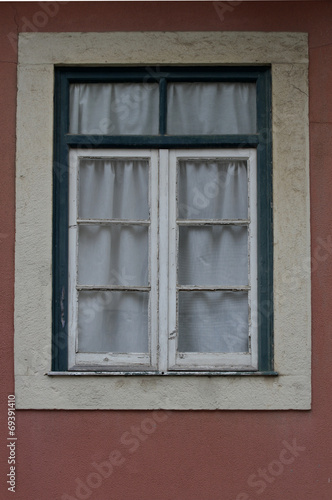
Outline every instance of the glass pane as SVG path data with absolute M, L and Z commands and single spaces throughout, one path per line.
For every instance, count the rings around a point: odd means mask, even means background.
M 81 159 L 79 170 L 79 216 L 83 219 L 122 219 L 143 220 L 149 218 L 149 161 L 144 159 L 132 159 L 128 158 L 120 159 L 117 158 L 113 159 Z
M 102 135 L 126 135 L 159 134 L 159 87 L 157 83 L 114 83 L 96 84 L 70 84 L 70 134 Z
M 247 227 L 235 226 L 213 226 L 195 227 L 179 226 L 179 233 L 178 283 L 181 285 L 190 285 L 205 286 L 212 285 L 239 286 L 248 285 L 248 252 Z
M 226 352 L 248 352 L 248 297 L 246 292 L 208 292 L 179 292 L 179 331 L 178 352 Z
M 144 226 L 128 226 L 114 225 L 110 226 L 100 225 L 79 225 L 78 275 L 78 283 L 81 285 L 99 285 L 148 286 L 148 227 Z
M 82 291 L 79 293 L 78 310 L 78 352 L 102 352 L 125 353 L 148 353 L 148 314 L 149 292 L 117 292 L 119 291 L 105 292 Z
M 248 191 L 247 162 L 242 160 L 198 159 L 189 158 L 191 159 L 180 159 L 178 162 L 178 215 L 180 219 L 247 219 L 248 215 Z
M 251 134 L 256 133 L 256 83 L 174 83 L 168 85 L 167 134 L 207 134 L 211 135 L 218 134 Z

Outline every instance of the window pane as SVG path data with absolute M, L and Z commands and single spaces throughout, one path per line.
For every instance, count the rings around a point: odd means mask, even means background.
M 74 134 L 101 135 L 119 135 L 158 134 L 159 128 L 159 88 L 157 83 L 152 84 L 144 83 L 108 83 L 104 84 L 70 84 L 70 133 Z
M 167 134 L 250 134 L 256 133 L 256 85 L 252 83 L 199 83 L 174 83 L 168 85 L 168 99 Z
M 196 285 L 201 286 L 216 285 L 235 286 L 248 285 L 248 250 L 247 227 L 239 226 L 213 226 L 195 227 L 179 226 L 179 249 L 178 272 L 178 281 L 180 285 Z
M 248 296 L 246 292 L 210 292 L 179 292 L 179 331 L 178 352 L 248 352 Z
M 85 219 L 122 219 L 143 220 L 149 218 L 149 161 L 142 159 L 111 159 L 81 159 L 79 171 L 79 217 Z
M 178 161 L 178 214 L 180 219 L 247 219 L 248 215 L 248 193 L 247 162 L 242 160 L 195 159 L 182 159 Z
M 78 310 L 79 314 L 78 327 L 78 352 L 102 352 L 125 353 L 148 353 L 148 310 L 149 296 L 148 292 L 117 292 L 119 291 L 105 292 L 81 291 L 79 295 Z
M 148 227 L 144 226 L 128 226 L 114 225 L 110 226 L 98 225 L 79 225 L 78 275 L 78 283 L 81 285 L 101 285 L 148 286 Z

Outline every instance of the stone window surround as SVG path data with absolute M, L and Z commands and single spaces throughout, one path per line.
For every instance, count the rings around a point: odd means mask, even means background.
M 308 54 L 307 33 L 212 32 L 115 32 L 111 33 L 21 33 L 19 37 L 17 120 L 15 300 L 15 375 L 17 408 L 54 409 L 269 409 L 311 409 L 311 321 L 309 167 L 308 76 Z M 253 376 L 133 376 L 129 377 L 67 374 L 56 376 L 47 375 L 51 368 L 52 306 L 52 185 L 54 65 L 123 65 L 151 66 L 162 65 L 272 65 L 274 266 L 274 354 L 277 377 Z

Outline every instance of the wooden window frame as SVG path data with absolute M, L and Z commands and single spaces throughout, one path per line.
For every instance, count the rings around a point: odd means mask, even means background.
M 55 68 L 54 174 L 53 183 L 54 208 L 53 215 L 53 339 L 52 372 L 68 372 L 68 199 L 68 158 L 70 148 L 135 148 L 139 150 L 147 147 L 164 149 L 223 148 L 235 148 L 239 150 L 253 148 L 257 150 L 257 210 L 258 228 L 257 235 L 258 257 L 258 311 L 262 312 L 258 326 L 258 358 L 257 373 L 276 375 L 273 369 L 273 237 L 272 214 L 272 148 L 271 125 L 271 72 L 269 66 L 231 67 L 159 67 L 149 73 L 143 67 L 127 68 Z M 150 80 L 160 82 L 160 109 L 159 136 L 91 136 L 68 134 L 69 126 L 69 83 L 141 82 Z M 166 86 L 168 82 L 255 82 L 257 93 L 257 133 L 244 135 L 182 136 L 166 136 L 167 107 L 166 102 Z M 205 373 L 220 375 L 228 372 L 226 368 L 222 370 L 209 371 Z M 181 371 L 182 374 L 204 374 L 204 371 L 198 372 L 194 368 L 189 372 Z M 157 371 L 147 373 L 159 375 L 164 372 Z
M 167 205 L 164 209 L 168 233 L 163 235 L 160 239 L 160 248 L 162 245 L 162 241 L 168 239 L 168 264 L 160 275 L 160 289 L 168 290 L 168 300 L 160 300 L 160 310 L 167 304 L 168 308 L 168 329 L 164 333 L 164 337 L 168 338 L 167 350 L 168 354 L 168 364 L 162 367 L 162 371 L 184 371 L 188 370 L 200 372 L 237 371 L 258 371 L 258 362 L 257 279 L 257 168 L 256 149 L 226 149 L 176 150 L 171 150 L 160 169 L 165 178 L 164 183 L 169 185 Z M 248 198 L 249 203 L 247 224 L 248 230 L 249 282 L 247 287 L 182 286 L 177 283 L 179 232 L 178 231 L 180 225 L 193 225 L 194 220 L 181 221 L 177 220 L 177 202 L 176 198 L 177 188 L 177 159 L 182 158 L 192 158 L 201 159 L 217 157 L 219 159 L 245 160 L 247 164 Z M 177 350 L 178 334 L 178 293 L 182 290 L 191 290 L 195 290 L 244 290 L 248 291 L 249 310 L 248 319 L 249 348 L 248 353 L 181 353 Z M 226 220 L 228 221 L 214 221 L 216 225 L 241 224 L 245 221 Z M 194 223 L 201 226 L 212 222 L 201 219 Z M 165 325 L 160 324 L 160 329 L 165 329 Z
M 107 149 L 81 150 L 71 149 L 69 153 L 69 224 L 68 297 L 69 302 L 68 315 L 68 370 L 90 370 L 95 371 L 101 368 L 117 371 L 130 367 L 132 371 L 151 370 L 157 367 L 158 317 L 153 312 L 158 310 L 158 172 L 158 152 L 151 150 L 122 150 Z M 120 221 L 85 221 L 78 218 L 77 208 L 78 176 L 79 160 L 86 157 L 99 158 L 126 158 L 145 159 L 149 160 L 149 194 L 150 216 L 149 221 L 134 221 L 135 225 L 147 225 L 149 229 L 149 267 L 150 285 L 145 287 L 133 287 L 116 285 L 100 287 L 97 290 L 112 291 L 118 290 L 135 291 L 139 289 L 150 293 L 149 308 L 149 353 L 129 353 L 125 354 L 105 353 L 78 353 L 78 289 L 90 290 L 98 288 L 91 286 L 79 287 L 77 281 L 78 257 L 78 225 L 83 224 L 96 224 L 101 223 L 109 225 L 116 224 Z

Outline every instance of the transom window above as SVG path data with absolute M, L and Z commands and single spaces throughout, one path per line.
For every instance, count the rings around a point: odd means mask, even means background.
M 57 101 L 55 122 L 59 124 L 55 152 L 54 340 L 64 339 L 66 348 L 60 350 L 54 361 L 53 370 L 103 371 L 112 373 L 189 374 L 272 370 L 272 281 L 271 166 L 269 134 L 270 121 L 269 100 L 269 68 L 163 68 L 156 70 L 139 68 L 117 69 L 59 69 L 56 74 Z M 262 298 L 268 300 L 268 311 L 262 319 L 259 314 Z
M 161 78 L 159 83 L 88 83 L 84 84 L 74 83 L 70 85 L 70 134 L 104 135 L 153 135 L 166 133 L 172 135 L 256 134 L 256 84 L 249 82 L 240 83 L 216 82 L 167 83 L 166 78 Z

